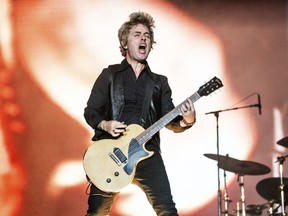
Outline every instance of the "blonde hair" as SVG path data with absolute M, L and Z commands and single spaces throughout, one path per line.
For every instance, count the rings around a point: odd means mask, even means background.
M 127 45 L 128 41 L 128 36 L 132 27 L 136 25 L 141 24 L 147 27 L 149 31 L 150 35 L 151 43 L 151 49 L 153 48 L 153 44 L 157 42 L 154 41 L 154 35 L 153 28 L 155 28 L 154 24 L 154 20 L 152 16 L 151 17 L 148 13 L 142 12 L 135 12 L 131 14 L 130 13 L 129 20 L 124 23 L 120 28 L 118 31 L 118 36 L 120 44 L 120 49 L 122 56 L 126 57 L 126 50 L 124 47 Z

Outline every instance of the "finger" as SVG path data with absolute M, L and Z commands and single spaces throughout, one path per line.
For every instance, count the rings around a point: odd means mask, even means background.
M 122 133 L 126 131 L 126 128 L 116 128 L 112 131 L 117 134 L 118 134 Z
M 194 107 L 194 104 L 190 98 L 189 102 L 191 107 Z
M 112 133 L 111 135 L 114 137 L 116 137 L 120 136 L 120 133 Z
M 181 107 L 184 112 L 187 111 L 187 104 L 185 103 L 183 103 Z
M 194 111 L 194 105 L 191 99 L 190 98 L 187 100 L 189 104 L 189 108 L 191 108 L 188 110 Z
M 188 112 L 186 108 L 185 109 L 181 108 L 181 112 L 183 116 L 186 116 Z
M 119 124 L 117 125 L 116 125 L 115 129 L 124 129 L 128 126 L 124 124 Z
M 117 134 L 118 135 L 124 133 L 126 130 L 127 125 L 122 122 L 116 122 L 116 124 L 114 126 L 113 133 Z
M 183 104 L 180 109 L 181 113 L 184 114 L 186 110 L 186 107 L 185 109 Z
M 113 126 L 114 128 L 127 127 L 127 126 L 124 122 L 120 122 L 115 120 L 113 120 Z
M 117 137 L 121 135 L 122 134 L 118 132 L 117 129 L 113 129 L 115 130 L 112 130 L 110 134 L 114 137 Z

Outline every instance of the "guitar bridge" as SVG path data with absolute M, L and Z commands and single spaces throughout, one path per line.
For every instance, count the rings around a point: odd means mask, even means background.
M 120 166 L 121 164 L 120 160 L 118 160 L 110 151 L 109 154 L 110 158 L 112 158 L 117 165 Z
M 114 154 L 113 155 L 110 151 L 109 155 L 114 161 L 118 166 L 119 166 L 124 163 L 125 165 L 127 162 L 127 158 L 122 151 L 118 148 L 114 148 L 113 151 Z

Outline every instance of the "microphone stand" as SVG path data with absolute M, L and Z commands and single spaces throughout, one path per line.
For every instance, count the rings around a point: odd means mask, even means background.
M 214 114 L 214 115 L 216 118 L 216 139 L 217 157 L 217 162 L 218 160 L 217 167 L 218 187 L 217 196 L 218 212 L 218 216 L 221 216 L 222 214 L 222 201 L 221 203 L 222 197 L 220 183 L 220 174 L 219 159 L 220 161 L 219 152 L 219 113 L 222 112 L 230 111 L 239 109 L 255 107 L 259 107 L 259 104 L 251 104 L 253 105 L 249 105 L 240 107 L 236 107 L 228 109 L 213 111 L 204 114 L 206 114 L 206 115 L 210 114 Z

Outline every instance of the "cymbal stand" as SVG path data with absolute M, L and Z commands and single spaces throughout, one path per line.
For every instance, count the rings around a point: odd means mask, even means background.
M 230 200 L 227 192 L 226 179 L 226 170 L 224 170 L 224 211 L 225 209 L 224 214 L 224 216 L 229 216 L 228 209 Z
M 284 190 L 283 175 L 283 166 L 285 159 L 286 155 L 285 157 L 278 157 L 277 160 L 279 162 L 279 166 L 280 180 L 280 185 L 281 201 L 281 215 L 283 216 L 287 215 L 285 213 L 284 196 Z
M 274 212 L 273 208 L 275 203 L 275 201 L 273 198 L 271 201 L 270 199 L 268 203 L 269 207 L 267 213 L 270 215 L 268 216 L 273 216 Z
M 246 216 L 245 203 L 245 198 L 244 183 L 244 176 L 243 174 L 239 174 L 238 177 L 239 184 L 241 192 L 241 198 L 242 212 L 242 216 Z

